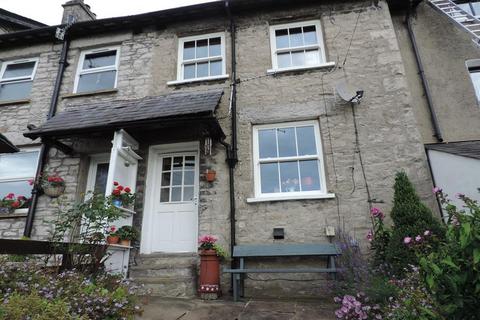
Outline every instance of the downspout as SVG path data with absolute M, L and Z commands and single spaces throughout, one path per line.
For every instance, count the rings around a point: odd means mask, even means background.
M 416 62 L 420 77 L 422 82 L 422 86 L 426 95 L 427 103 L 435 136 L 438 142 L 443 142 L 443 138 L 437 117 L 434 106 L 430 90 L 426 76 L 424 70 L 423 65 L 412 26 L 411 19 L 411 6 L 407 10 L 406 19 L 405 17 L 409 38 L 413 48 Z
M 236 243 L 236 216 L 234 172 L 235 167 L 238 161 L 237 146 L 237 119 L 236 104 L 237 84 L 236 61 L 236 29 L 230 6 L 230 1 L 225 0 L 225 7 L 229 20 L 231 44 L 231 86 L 230 105 L 229 107 L 231 115 L 231 145 L 222 141 L 221 143 L 226 147 L 227 152 L 227 156 L 226 160 L 229 167 L 229 187 L 230 209 L 230 253 L 233 254 L 233 250 Z M 236 263 L 235 259 L 231 259 L 231 268 L 236 268 Z M 231 274 L 230 288 L 232 291 L 233 285 L 233 274 Z
M 40 186 L 38 181 L 45 165 L 48 153 L 50 148 L 46 143 L 42 141 L 39 158 L 36 171 L 32 193 L 31 203 L 29 207 L 24 232 L 24 237 L 31 237 L 36 208 L 38 203 L 39 192 Z M 51 119 L 55 115 L 58 103 L 60 89 L 65 69 L 68 65 L 67 58 L 70 41 L 66 35 L 64 34 L 62 49 L 56 78 L 49 109 L 47 120 Z M 64 30 L 66 32 L 71 25 L 67 25 Z

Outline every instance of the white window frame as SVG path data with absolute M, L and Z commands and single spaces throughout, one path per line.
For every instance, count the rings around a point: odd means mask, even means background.
M 115 71 L 115 81 L 112 90 L 117 88 L 118 74 L 119 65 L 120 49 L 119 45 L 112 47 L 108 47 L 86 50 L 81 52 L 78 64 L 76 73 L 73 93 L 77 93 L 80 76 L 85 74 L 89 74 L 102 72 L 109 71 Z M 101 67 L 91 69 L 83 70 L 83 65 L 86 55 L 97 53 L 106 52 L 109 51 L 116 51 L 115 64 L 111 66 Z M 101 90 L 88 91 L 90 92 L 101 91 Z
M 480 73 L 480 70 L 471 70 L 474 69 L 479 69 L 480 67 L 480 59 L 471 59 L 466 61 L 466 66 L 473 89 L 478 103 L 480 103 L 480 87 L 478 90 L 472 77 L 472 73 Z
M 288 122 L 260 125 L 253 126 L 253 156 L 254 178 L 254 187 L 255 197 L 246 199 L 248 203 L 255 202 L 288 200 L 311 199 L 333 198 L 335 195 L 327 192 L 325 169 L 322 145 L 318 121 L 314 120 L 302 121 Z M 321 189 L 312 191 L 285 192 L 271 193 L 261 193 L 261 184 L 260 165 L 261 163 L 293 161 L 295 160 L 318 160 L 319 177 Z M 261 129 L 271 129 L 291 127 L 300 127 L 302 126 L 313 126 L 314 130 L 317 155 L 282 157 L 264 159 L 260 160 L 259 153 L 259 145 L 258 134 Z
M 0 84 L 16 83 L 23 82 L 33 81 L 35 77 L 39 59 L 37 58 L 29 58 L 25 59 L 22 59 L 6 61 L 3 62 L 0 71 Z M 35 62 L 32 72 L 29 76 L 14 77 L 12 78 L 3 79 L 4 74 L 6 70 L 7 66 L 17 64 L 26 63 L 28 62 Z
M 326 56 L 325 47 L 320 20 L 310 20 L 306 21 L 284 24 L 270 26 L 270 41 L 272 64 L 272 69 L 267 70 L 267 73 L 274 73 L 293 70 L 297 70 L 312 69 L 324 67 L 331 67 L 335 65 L 335 62 L 326 62 Z M 296 47 L 292 47 L 277 49 L 276 44 L 276 30 L 286 29 L 309 26 L 315 26 L 318 43 L 314 45 L 307 45 Z M 320 51 L 319 64 L 315 65 L 293 66 L 285 68 L 278 68 L 278 60 L 277 53 L 290 52 L 300 50 L 309 50 L 317 49 Z
M 110 162 L 110 154 L 106 153 L 101 153 L 103 154 L 98 154 L 90 155 L 90 161 L 86 184 L 85 193 L 86 195 L 88 192 L 92 192 L 94 191 L 96 176 L 99 163 L 100 164 L 109 164 Z
M 195 36 L 183 37 L 178 39 L 177 77 L 177 81 L 170 81 L 166 84 L 170 85 L 175 84 L 193 82 L 199 81 L 214 80 L 225 79 L 229 77 L 226 73 L 226 61 L 225 38 L 225 32 L 219 32 L 217 33 L 204 34 Z M 204 58 L 197 58 L 184 61 L 183 56 L 184 47 L 184 43 L 187 42 L 215 38 L 220 36 L 221 42 L 221 55 L 212 57 L 209 56 Z M 200 77 L 188 79 L 184 79 L 184 65 L 187 64 L 221 60 L 222 64 L 222 74 L 220 75 L 204 77 Z

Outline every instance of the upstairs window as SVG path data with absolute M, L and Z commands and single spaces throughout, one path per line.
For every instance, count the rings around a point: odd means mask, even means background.
M 480 18 L 480 2 L 476 1 L 466 1 L 468 2 L 462 1 L 456 1 L 457 4 L 460 8 L 476 18 Z
M 99 49 L 82 52 L 79 63 L 75 83 L 74 93 L 79 93 L 96 91 L 107 90 L 116 88 L 117 82 L 117 77 L 119 58 L 119 48 L 103 48 Z
M 177 74 L 177 80 L 205 80 L 218 78 L 226 76 L 225 59 L 225 37 L 223 33 L 217 33 L 199 36 L 179 38 L 179 46 Z
M 0 75 L 0 101 L 16 100 L 27 99 L 30 95 L 32 85 L 36 70 L 38 59 L 22 59 L 24 60 L 9 61 L 2 64 Z
M 303 68 L 313 67 L 323 65 L 326 61 L 323 38 L 319 21 L 309 21 L 305 22 L 270 26 L 270 36 L 272 60 L 273 70 L 279 70 Z
M 469 60 L 466 62 L 467 66 L 470 76 L 475 92 L 478 101 L 480 102 L 480 59 L 475 59 L 473 60 Z

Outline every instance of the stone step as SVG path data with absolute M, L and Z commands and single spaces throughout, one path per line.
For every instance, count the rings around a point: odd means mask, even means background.
M 192 254 L 163 254 L 139 255 L 135 260 L 138 267 L 142 266 L 159 269 L 164 268 L 179 268 L 192 266 L 197 264 L 198 258 L 197 254 Z
M 154 296 L 167 297 L 173 297 L 190 298 L 196 296 L 196 285 L 192 278 L 188 277 L 184 278 L 178 278 L 174 279 L 158 277 L 158 278 L 150 278 L 138 278 L 136 281 L 143 284 L 146 289 L 150 290 L 150 295 Z
M 173 268 L 169 268 L 162 266 L 160 269 L 157 265 L 155 268 L 151 268 L 151 266 L 145 265 L 130 267 L 130 274 L 132 278 L 139 278 L 139 277 L 143 278 L 148 277 L 165 277 L 169 278 L 182 277 L 191 277 L 193 278 L 196 273 L 196 269 L 194 266 L 186 267 Z

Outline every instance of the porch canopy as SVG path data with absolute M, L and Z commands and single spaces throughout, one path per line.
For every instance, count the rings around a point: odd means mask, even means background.
M 15 145 L 8 140 L 5 136 L 0 133 L 0 153 L 11 153 L 18 152 L 19 150 Z
M 39 127 L 29 128 L 31 129 L 23 135 L 32 139 L 41 138 L 50 141 L 73 136 L 83 136 L 90 133 L 103 133 L 108 134 L 120 129 L 126 129 L 131 133 L 147 138 L 152 135 L 172 135 L 179 131 L 183 136 L 196 137 L 210 137 L 214 139 L 223 139 L 225 136 L 215 116 L 215 110 L 218 105 L 223 94 L 223 90 L 219 89 L 199 92 L 182 92 L 139 99 L 109 101 L 86 105 L 70 106 L 47 121 Z

